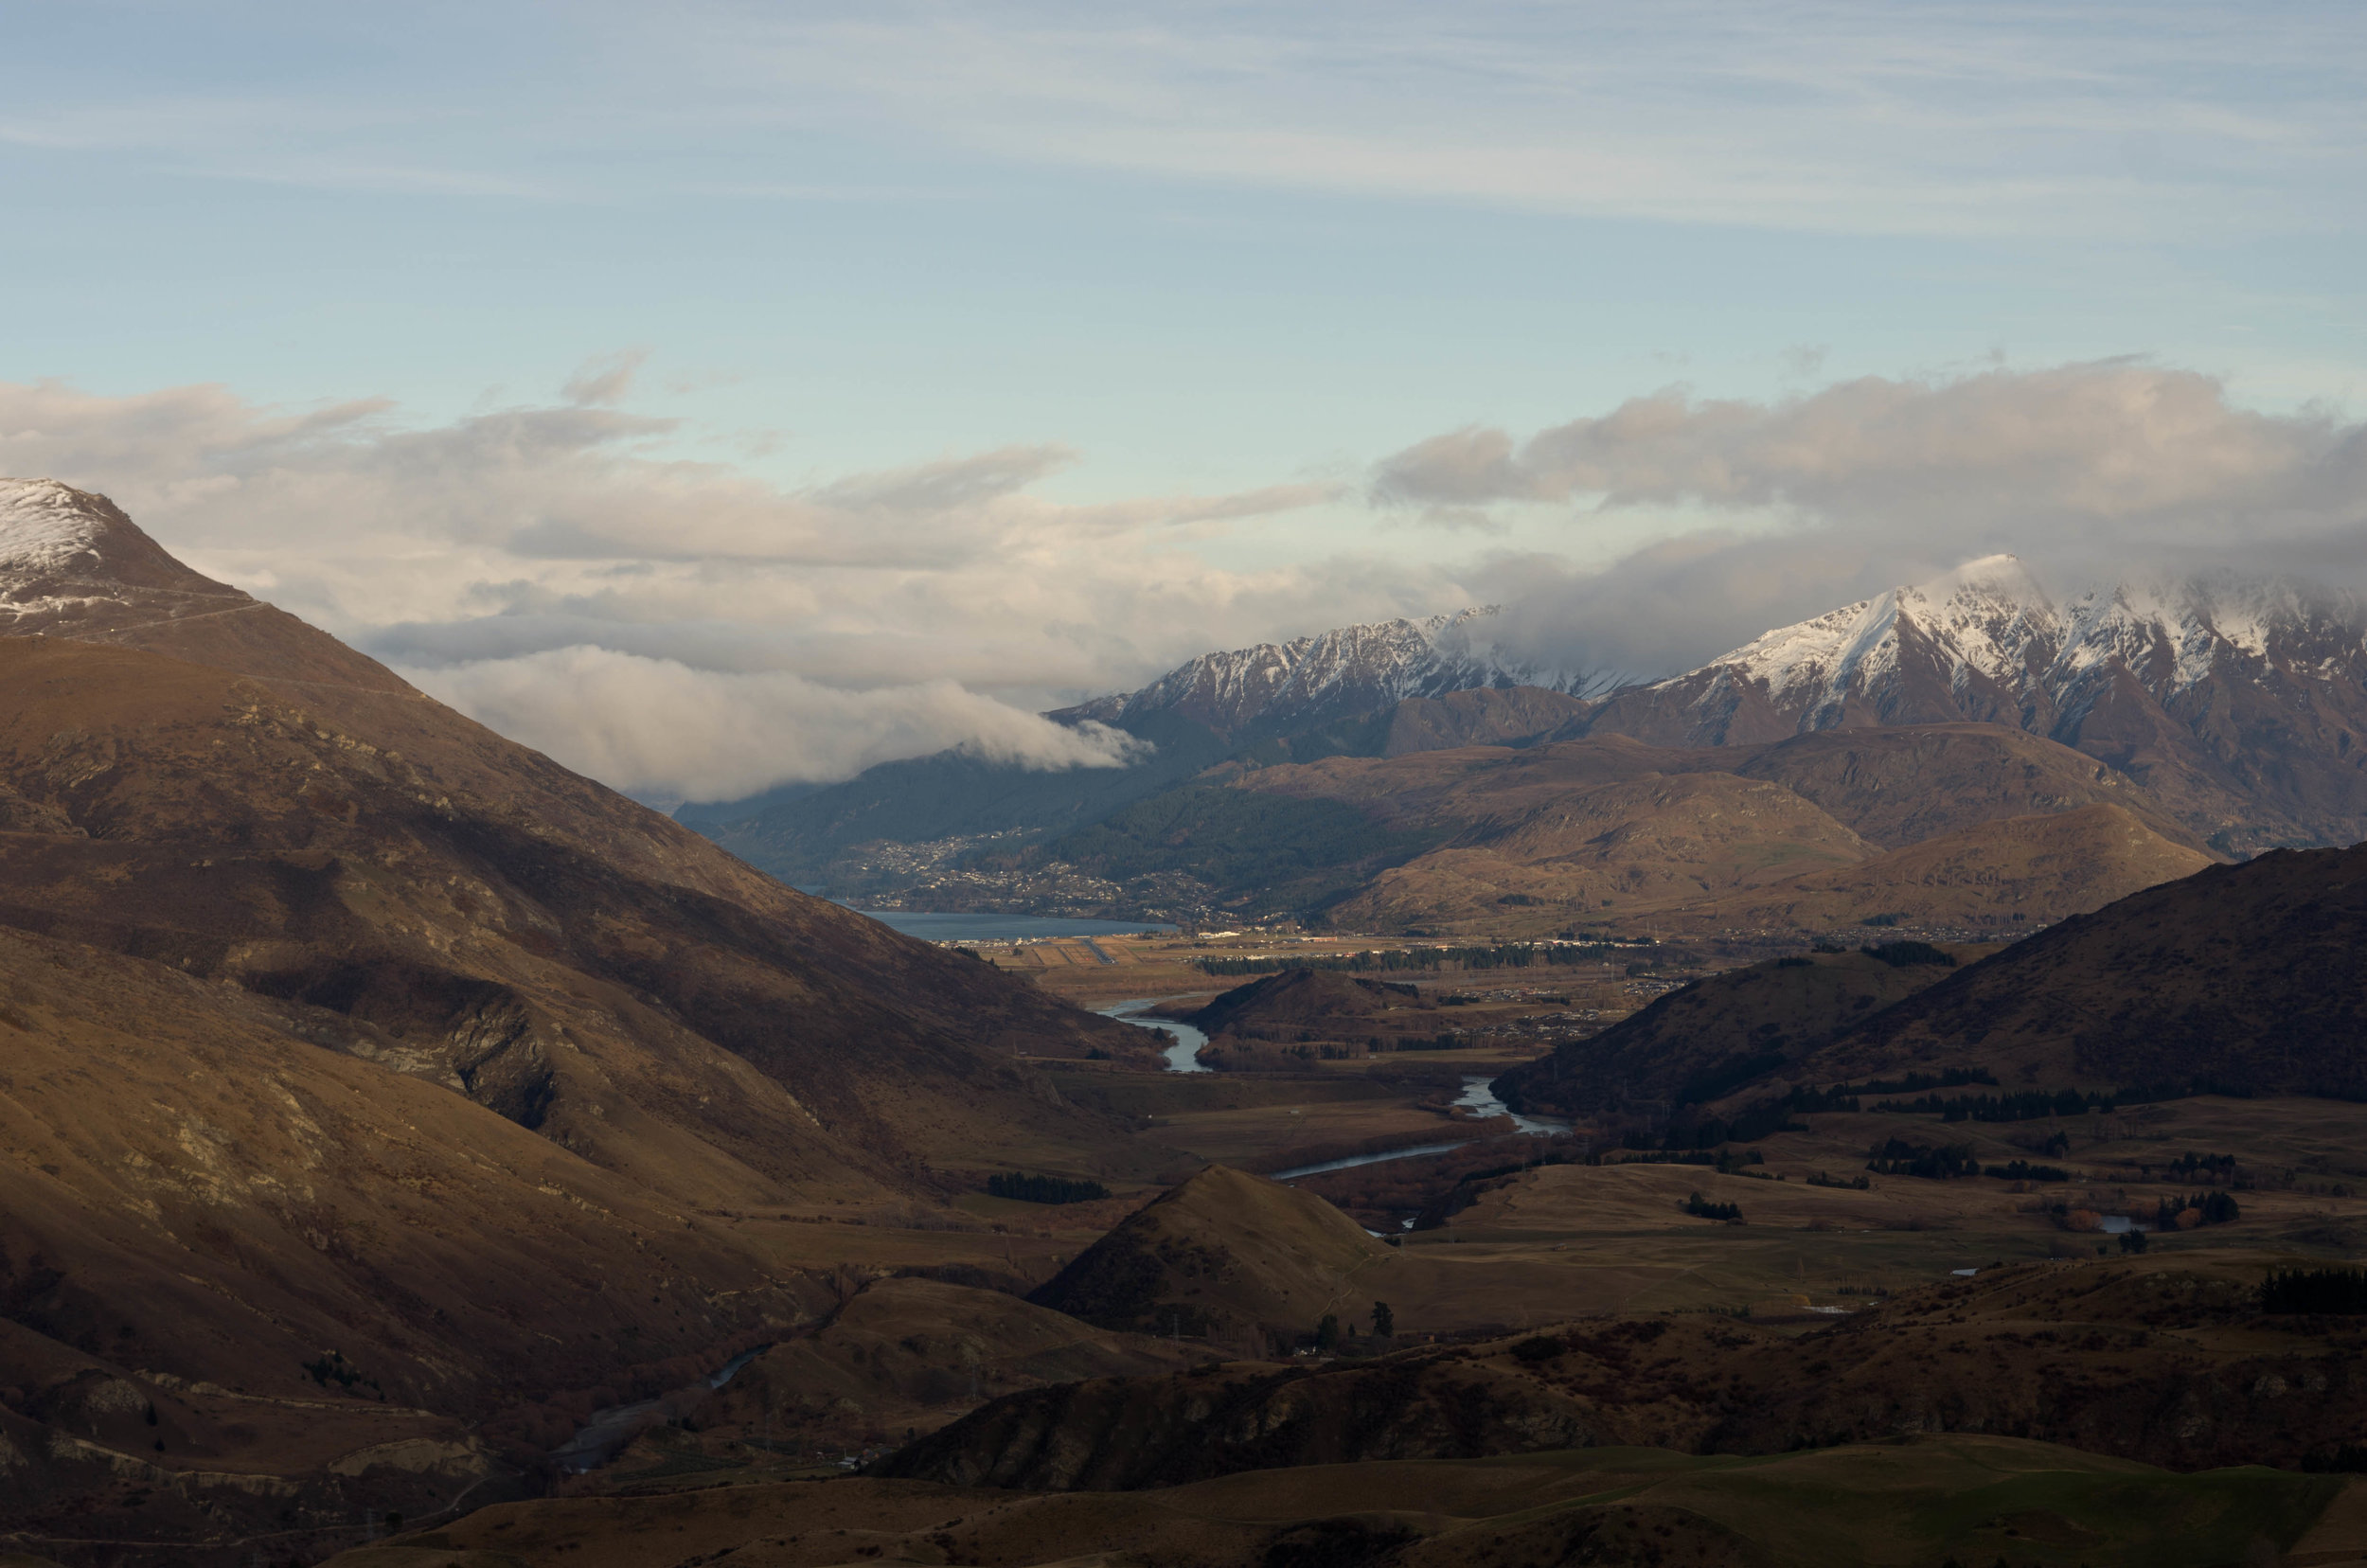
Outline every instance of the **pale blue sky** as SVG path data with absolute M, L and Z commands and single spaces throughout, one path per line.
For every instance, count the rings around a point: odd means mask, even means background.
M 2367 212 L 2367 14 L 2355 6 L 1654 5 L 544 5 L 0 4 L 9 89 L 0 99 L 0 383 L 65 383 L 78 435 L 0 444 L 1 467 L 48 457 L 76 481 L 139 493 L 159 534 L 347 632 L 433 664 L 434 627 L 526 611 L 511 578 L 585 605 L 587 590 L 499 554 L 499 521 L 420 527 L 414 556 L 466 534 L 493 553 L 383 605 L 334 582 L 436 500 L 408 470 L 347 525 L 246 535 L 191 499 L 227 473 L 264 509 L 253 430 L 312 409 L 383 400 L 342 437 L 339 474 L 394 472 L 387 444 L 501 411 L 549 407 L 586 362 L 632 350 L 649 356 L 614 408 L 655 424 L 598 437 L 603 460 L 691 457 L 789 503 L 845 478 L 1012 447 L 1059 447 L 1023 497 L 1056 510 L 1317 486 L 1331 498 L 1169 529 L 1152 546 L 1101 520 L 1098 550 L 1183 552 L 1210 576 L 1154 636 L 1138 603 L 1087 627 L 1109 584 L 1010 612 L 1066 650 L 1057 658 L 978 648 L 933 668 L 926 596 L 839 623 L 810 572 L 721 619 L 770 650 L 740 663 L 843 684 L 854 676 L 802 652 L 840 633 L 901 642 L 893 681 L 941 675 L 1023 702 L 1127 681 L 1210 641 L 1308 631 L 1330 616 L 1408 611 L 1503 579 L 1505 552 L 1540 552 L 1578 573 L 1704 525 L 1773 526 L 1680 495 L 1613 514 L 1519 499 L 1486 511 L 1375 509 L 1363 499 L 1376 464 L 1427 438 L 1475 424 L 1522 437 L 1664 388 L 1769 404 L 1862 376 L 1925 383 L 2126 357 L 2217 380 L 2224 414 L 2355 419 L 2367 356 L 2358 244 Z M 154 396 L 203 383 L 229 400 L 133 458 Z M 513 474 L 505 514 L 515 530 L 565 509 Z M 618 648 L 587 610 L 551 643 Z M 700 615 L 640 605 L 613 619 L 686 625 Z M 1024 549 L 1027 525 L 1003 515 L 993 550 Z

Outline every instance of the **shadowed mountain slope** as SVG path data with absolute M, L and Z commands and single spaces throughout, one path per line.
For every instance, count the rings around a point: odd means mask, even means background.
M 2213 1088 L 2225 1093 L 2367 1098 L 2367 985 L 2356 957 L 2367 940 L 2367 845 L 2344 850 L 2276 851 L 2241 865 L 2214 865 L 2081 915 L 1955 970 L 1912 964 L 1894 971 L 1858 953 L 1782 959 L 1714 976 L 1671 994 L 1593 1040 L 1570 1044 L 1497 1080 L 1501 1096 L 1523 1108 L 1590 1114 L 1630 1100 L 1749 1098 L 1753 1084 L 1836 1081 L 1955 1067 L 1984 1067 L 2007 1088 Z M 1952 949 L 1961 963 L 1980 950 Z
M 1941 980 L 1952 971 L 1946 964 L 1892 964 L 1854 951 L 1767 961 L 1712 975 L 1664 996 L 1595 1037 L 1564 1042 L 1549 1054 L 1494 1079 L 1494 1091 L 1507 1105 L 1528 1114 L 1588 1116 L 1644 1103 L 1666 1107 L 1714 1100 L 1753 1080 L 1774 1076 L 1872 1014 Z
M 2275 851 L 2241 865 L 2216 866 L 2127 898 L 2016 944 L 1860 1025 L 1811 1058 L 1804 1071 L 1819 1079 L 1946 1060 L 1987 1063 L 2002 1079 L 2126 1086 L 2205 1082 L 2247 1093 L 2367 1096 L 2367 972 L 2358 958 L 2367 942 L 2367 845 L 2340 850 Z

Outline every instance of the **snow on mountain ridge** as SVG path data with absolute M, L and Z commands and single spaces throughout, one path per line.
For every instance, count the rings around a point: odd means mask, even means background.
M 1402 619 L 1337 628 L 1293 640 L 1206 654 L 1183 665 L 1138 691 L 1101 698 L 1052 715 L 1067 722 L 1088 719 L 1112 723 L 1162 710 L 1176 710 L 1226 733 L 1266 716 L 1333 716 L 1376 711 L 1410 697 L 1437 695 L 1478 686 L 1541 686 L 1567 690 L 1582 685 L 1582 677 L 1507 656 L 1484 633 L 1501 607 L 1487 605 L 1415 620 Z
M 83 504 L 80 492 L 56 480 L 0 478 L 0 574 L 56 573 L 72 563 L 77 557 L 93 553 L 105 524 Z
M 2092 704 L 2095 683 L 2126 668 L 2165 701 L 2219 672 L 2254 679 L 2274 664 L 2305 678 L 2327 679 L 2340 669 L 2367 674 L 2367 608 L 2288 581 L 2153 578 L 2090 588 L 2058 605 L 2018 557 L 1995 554 L 1789 626 L 1778 627 L 1699 668 L 1626 689 L 1625 698 L 1656 697 L 1699 716 L 1687 732 L 1719 744 L 1729 726 L 1711 716 L 1748 709 L 1806 732 L 1847 722 L 1910 722 L 1945 696 L 1965 713 L 2019 723 Z M 1137 691 L 1101 698 L 1053 717 L 1112 722 L 1174 710 L 1227 733 L 1257 719 L 1313 722 L 1468 688 L 1537 686 L 1575 694 L 1588 690 L 1585 676 L 1516 656 L 1486 635 L 1501 609 L 1492 605 L 1448 615 L 1344 627 L 1288 641 L 1202 655 Z
M 1896 670 L 1899 627 L 1902 615 L 1946 653 L 1959 689 L 1969 673 L 2010 682 L 2035 641 L 2059 639 L 2060 620 L 2039 585 L 2015 556 L 2000 555 L 1973 561 L 1927 584 L 1907 584 L 1792 626 L 1777 628 L 1700 668 L 1656 684 L 1664 687 L 1678 686 L 1709 670 L 1733 670 L 1746 680 L 1764 682 L 1774 700 L 1792 701 L 1810 690 L 1810 708 L 1824 709 Z
M 2017 557 L 2002 555 L 1978 559 L 1927 583 L 1906 585 L 1793 625 L 1778 628 L 1696 669 L 1650 685 L 1655 691 L 1740 682 L 1763 685 L 1768 699 L 1785 709 L 1803 708 L 1806 729 L 1832 723 L 1853 695 L 1864 697 L 1898 672 L 1904 626 L 1945 669 L 1949 688 L 1961 695 L 1979 682 L 1994 683 L 2020 700 L 2064 702 L 2083 681 L 2113 666 L 2152 670 L 2159 651 L 2171 655 L 2161 695 L 2185 691 L 2234 661 L 2256 666 L 2311 650 L 2318 666 L 2330 670 L 2367 650 L 2360 606 L 2336 595 L 2318 604 L 2302 585 L 2280 579 L 2138 579 L 2090 587 L 2057 607 Z

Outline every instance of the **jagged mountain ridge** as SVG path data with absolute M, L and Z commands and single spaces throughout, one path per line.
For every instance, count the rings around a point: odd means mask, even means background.
M 1298 725 L 1377 713 L 1409 698 L 1433 697 L 1475 688 L 1539 687 L 1559 691 L 1580 690 L 1587 684 L 1584 675 L 1509 655 L 1485 635 L 1500 608 L 1488 605 L 1415 621 L 1402 619 L 1340 628 L 1294 640 L 1201 655 L 1135 692 L 1106 697 L 1047 715 L 1069 724 L 1090 720 L 1117 725 L 1158 712 L 1177 712 L 1229 737 L 1262 720 Z
M 2276 844 L 2348 843 L 2367 831 L 2367 612 L 2354 598 L 2280 579 L 2204 579 L 2125 582 L 2088 589 L 2058 608 L 2020 561 L 2002 555 L 1973 561 L 1928 584 L 1908 585 L 1763 636 L 1691 672 L 1611 694 L 1571 727 L 1586 733 L 1620 733 L 1671 746 L 1746 744 L 1842 726 L 1917 724 L 1968 720 L 2017 726 L 2071 746 L 2135 776 L 2199 834 L 2238 852 Z

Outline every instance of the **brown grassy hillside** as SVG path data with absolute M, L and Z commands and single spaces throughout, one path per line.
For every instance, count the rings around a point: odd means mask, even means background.
M 1722 765 L 1740 775 L 1783 784 L 1881 847 L 1895 849 L 1987 823 L 2105 805 L 2119 807 L 2166 840 L 2198 849 L 2199 842 L 2145 789 L 2095 758 L 2038 736 L 1995 724 L 1947 723 L 1821 731 L 1761 746 L 1695 754 L 1704 765 Z
M 1502 811 L 1468 829 L 1449 845 L 1387 871 L 1329 911 L 1332 921 L 1353 929 L 1399 930 L 1411 926 L 1481 926 L 1512 913 L 1557 923 L 1692 902 L 1767 883 L 1803 870 L 1852 864 L 1871 852 L 1856 835 L 1787 789 L 1717 774 L 1651 776 L 1564 794 L 1514 814 Z
M 1939 835 L 1848 866 L 1810 871 L 1777 883 L 1698 903 L 1681 912 L 1686 927 L 1817 929 L 1854 925 L 1871 915 L 1891 915 L 1912 925 L 2033 928 L 2097 908 L 2135 892 L 2190 875 L 2216 863 L 2198 849 L 2172 841 L 2117 804 L 2094 804 L 2050 814 L 1996 819 Z
M 1237 773 L 1237 787 L 1349 805 L 1388 828 L 1453 833 L 1447 845 L 1381 873 L 1326 915 L 1345 928 L 1536 931 L 1641 918 L 1677 926 L 1820 929 L 1887 912 L 1922 923 L 2009 925 L 2056 919 L 2210 863 L 2186 828 L 2130 779 L 2066 746 L 2000 725 L 1964 723 L 1818 733 L 1764 745 L 1682 750 L 1610 735 L 1514 749 L 1479 745 Z M 2044 829 L 2023 819 L 2068 819 Z
M 1314 1027 L 1327 1031 L 1323 1038 L 1339 1038 L 1387 1010 L 1405 1007 L 1419 997 L 1414 985 L 1371 980 L 1329 971 L 1299 969 L 1281 971 L 1227 990 L 1190 1016 L 1190 1022 L 1212 1035 L 1236 1029 L 1279 1030 Z

